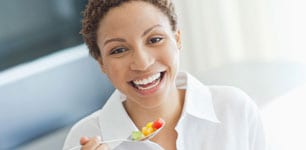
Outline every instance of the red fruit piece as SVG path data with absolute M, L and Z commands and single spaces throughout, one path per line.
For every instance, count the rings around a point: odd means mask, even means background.
M 152 125 L 152 127 L 156 130 L 162 127 L 165 123 L 165 121 L 163 119 L 159 118 L 160 119 L 155 120 Z

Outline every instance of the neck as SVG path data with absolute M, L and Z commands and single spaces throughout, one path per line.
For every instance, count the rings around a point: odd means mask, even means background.
M 176 90 L 173 94 L 166 99 L 159 105 L 153 108 L 148 108 L 142 107 L 138 105 L 135 103 L 127 101 L 124 104 L 125 108 L 127 111 L 129 115 L 134 122 L 136 126 L 140 129 L 148 122 L 153 121 L 159 118 L 163 118 L 166 122 L 166 126 L 170 128 L 174 128 L 178 121 L 182 111 L 183 107 L 185 91 L 183 90 Z

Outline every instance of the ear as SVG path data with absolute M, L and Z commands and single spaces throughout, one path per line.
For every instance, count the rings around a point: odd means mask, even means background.
M 175 36 L 178 49 L 181 49 L 182 47 L 181 35 L 181 31 L 179 29 L 175 32 Z
M 103 61 L 101 57 L 99 57 L 96 59 L 99 64 L 100 68 L 103 73 L 106 73 L 106 71 L 105 67 L 103 63 Z

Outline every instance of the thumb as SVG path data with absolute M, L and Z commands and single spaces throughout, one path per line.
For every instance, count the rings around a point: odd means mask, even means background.
M 85 136 L 84 136 L 80 138 L 80 144 L 83 145 L 84 145 L 90 140 L 89 137 Z

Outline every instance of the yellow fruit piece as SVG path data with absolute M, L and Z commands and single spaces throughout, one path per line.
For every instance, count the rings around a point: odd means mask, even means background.
M 154 122 L 148 122 L 146 125 L 146 127 L 152 127 L 153 123 Z
M 148 127 L 146 126 L 142 128 L 142 132 L 144 136 L 147 136 L 153 133 L 154 131 L 155 130 L 151 127 Z

